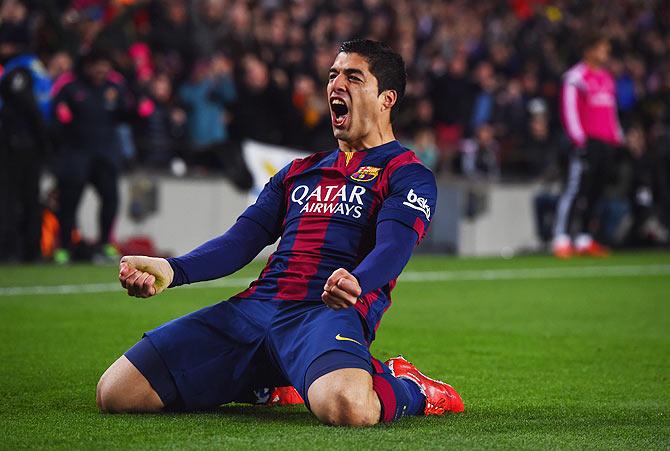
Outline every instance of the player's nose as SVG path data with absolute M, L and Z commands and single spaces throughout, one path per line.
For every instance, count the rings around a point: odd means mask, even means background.
M 346 91 L 346 76 L 343 74 L 339 74 L 332 80 L 331 87 L 333 92 L 342 91 Z

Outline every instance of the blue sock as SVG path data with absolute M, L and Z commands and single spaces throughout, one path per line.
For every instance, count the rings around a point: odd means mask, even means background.
M 424 411 L 425 407 L 425 403 L 426 397 L 422 394 L 418 385 L 411 380 L 402 378 L 397 379 L 405 384 L 410 394 L 410 401 L 408 404 L 406 412 L 407 415 L 422 415 Z

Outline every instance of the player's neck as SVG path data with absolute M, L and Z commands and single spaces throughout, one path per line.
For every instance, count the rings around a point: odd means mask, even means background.
M 355 141 L 348 141 L 338 140 L 339 149 L 345 152 L 360 151 L 383 145 L 396 139 L 391 126 L 377 130 Z

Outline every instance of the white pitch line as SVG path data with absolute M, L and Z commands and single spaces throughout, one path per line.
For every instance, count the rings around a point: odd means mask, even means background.
M 81 284 L 61 285 L 34 286 L 12 287 L 0 287 L 0 296 L 40 295 L 70 294 L 99 293 L 113 292 L 122 290 L 121 285 L 117 282 L 115 283 Z M 254 279 L 248 278 L 229 278 L 195 285 L 189 288 L 233 287 L 246 287 Z
M 481 270 L 437 271 L 408 272 L 401 275 L 400 280 L 407 282 L 440 281 L 473 281 L 532 279 L 553 279 L 615 277 L 670 275 L 670 265 L 630 265 L 628 266 L 601 266 L 553 268 L 503 269 Z
M 406 283 L 411 282 L 481 281 L 544 279 L 571 279 L 621 277 L 641 277 L 670 275 L 670 264 L 664 265 L 597 266 L 552 268 L 500 269 L 478 270 L 424 271 L 407 271 L 401 275 L 400 280 Z M 0 296 L 50 295 L 69 294 L 101 293 L 121 291 L 119 283 L 98 283 L 96 284 L 82 284 L 14 287 L 0 287 Z M 246 287 L 254 279 L 248 278 L 236 278 L 232 277 L 194 285 L 189 288 L 231 287 L 235 288 Z

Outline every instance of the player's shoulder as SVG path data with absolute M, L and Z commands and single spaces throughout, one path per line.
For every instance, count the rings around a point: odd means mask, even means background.
M 386 165 L 387 176 L 391 178 L 406 177 L 410 177 L 413 179 L 429 181 L 435 182 L 435 178 L 433 172 L 427 167 L 423 163 L 411 149 L 400 145 L 398 152 L 390 158 Z
M 328 158 L 333 156 L 336 152 L 336 150 L 324 151 L 316 152 L 304 157 L 294 159 L 287 167 L 287 176 L 296 175 L 323 164 Z
M 588 68 L 583 62 L 579 62 L 568 69 L 563 75 L 563 79 L 565 83 L 578 85 L 582 83 L 584 79 L 586 72 Z

